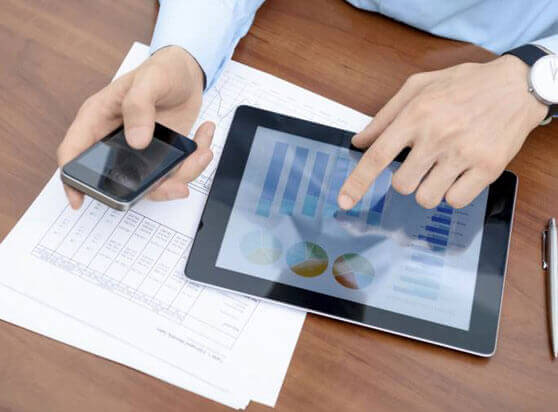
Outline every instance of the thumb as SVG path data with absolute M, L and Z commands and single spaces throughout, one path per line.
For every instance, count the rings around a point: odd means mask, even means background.
M 145 82 L 140 83 L 134 82 L 125 97 L 122 104 L 122 111 L 126 141 L 133 149 L 143 149 L 148 146 L 151 141 L 153 135 L 156 111 L 154 94 Z

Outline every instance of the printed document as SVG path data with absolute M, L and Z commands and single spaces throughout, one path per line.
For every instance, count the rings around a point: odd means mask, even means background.
M 215 160 L 192 185 L 189 199 L 161 203 L 143 200 L 126 212 L 116 211 L 88 197 L 79 211 L 72 210 L 66 202 L 58 170 L 0 247 L 3 266 L 0 277 L 0 317 L 10 322 L 134 368 L 235 408 L 245 408 L 251 399 L 272 406 L 276 401 L 305 317 L 303 312 L 208 288 L 187 280 L 183 271 L 235 108 L 241 104 L 248 104 L 350 130 L 360 130 L 371 118 L 284 81 L 231 60 L 216 84 L 205 94 L 200 117 L 193 130 L 203 121 L 212 119 L 217 125 L 213 146 Z M 149 54 L 146 46 L 135 43 L 116 76 L 136 68 Z

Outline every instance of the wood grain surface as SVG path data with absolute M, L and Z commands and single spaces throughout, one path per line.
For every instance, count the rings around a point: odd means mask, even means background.
M 503 306 L 498 351 L 493 358 L 487 360 L 320 317 L 308 316 L 276 408 L 280 411 L 442 411 L 454 410 L 558 411 L 558 363 L 551 360 L 546 307 L 545 275 L 540 264 L 540 233 L 549 215 L 558 215 L 558 124 L 536 129 L 509 168 L 519 175 L 520 185 Z M 56 169 L 55 150 L 83 99 L 108 83 L 134 40 L 149 43 L 157 12 L 156 0 L 1 0 L 0 23 L 0 240 L 6 236 Z M 489 61 L 493 55 L 474 46 L 437 38 L 370 13 L 360 11 L 339 0 L 269 0 L 258 13 L 253 27 L 237 49 L 234 59 L 265 71 L 373 116 L 411 73 L 435 69 L 467 61 Z M 229 409 L 144 374 L 0 321 L 0 411 L 217 411 Z M 261 411 L 269 409 L 252 403 L 248 411 Z

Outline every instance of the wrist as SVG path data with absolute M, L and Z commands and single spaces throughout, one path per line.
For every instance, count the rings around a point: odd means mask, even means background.
M 517 57 L 512 55 L 503 55 L 495 60 L 494 63 L 501 64 L 506 73 L 506 77 L 513 90 L 517 90 L 525 108 L 526 119 L 529 123 L 530 130 L 539 125 L 547 116 L 549 110 L 548 106 L 539 100 L 530 90 L 529 82 L 530 66 Z
M 163 58 L 167 60 L 182 73 L 184 73 L 187 80 L 198 89 L 202 92 L 205 87 L 205 75 L 200 65 L 194 57 L 186 50 L 179 46 L 170 45 L 170 46 L 164 47 L 156 51 L 152 56 L 156 58 Z

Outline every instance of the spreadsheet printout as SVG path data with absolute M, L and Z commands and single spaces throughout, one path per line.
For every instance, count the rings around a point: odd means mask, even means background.
M 304 314 L 236 295 L 217 291 L 186 281 L 183 270 L 234 110 L 240 104 L 248 104 L 348 129 L 358 130 L 371 119 L 352 110 L 276 78 L 235 62 L 230 62 L 221 79 L 205 94 L 199 121 L 212 120 L 218 123 L 213 146 L 216 160 L 192 185 L 189 199 L 162 203 L 143 201 L 127 212 L 114 211 L 89 197 L 79 211 L 72 211 L 67 204 L 57 172 L 0 248 L 7 268 L 0 279 L 3 294 L 17 293 L 79 321 L 82 326 L 99 331 L 104 336 L 117 337 L 120 342 L 177 369 L 236 393 L 245 392 L 249 398 L 271 405 L 275 403 L 304 318 Z M 120 359 L 117 351 L 101 350 L 67 339 L 60 333 L 53 337 L 151 373 L 132 359 Z M 135 43 L 118 74 L 131 70 L 149 56 L 147 47 Z M 49 336 L 48 324 L 40 329 L 10 313 L 11 308 L 2 306 L 2 317 Z M 178 385 L 178 374 L 168 373 L 166 379 Z

